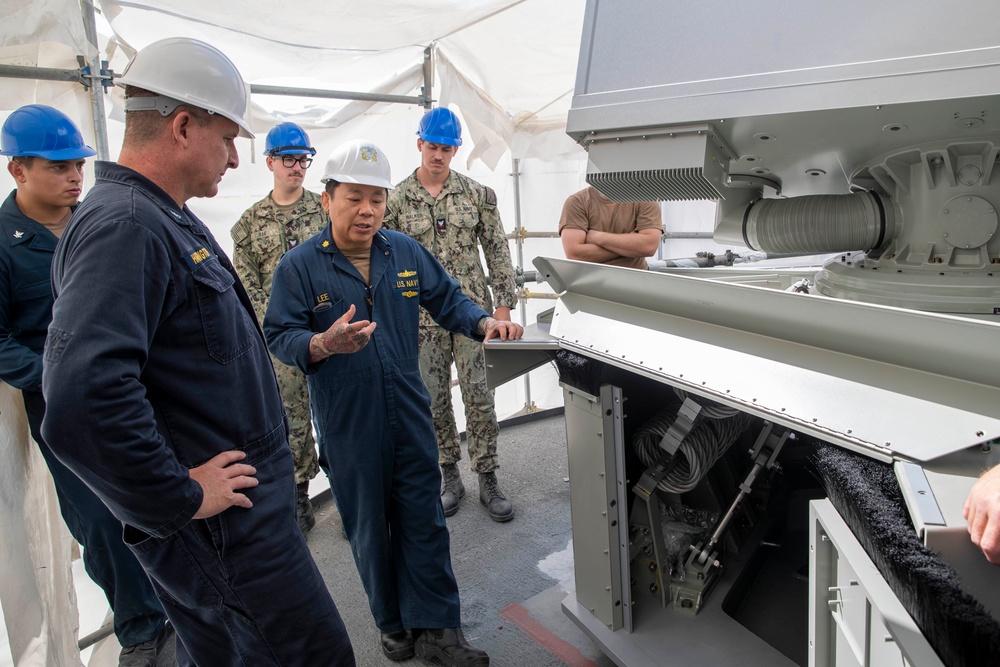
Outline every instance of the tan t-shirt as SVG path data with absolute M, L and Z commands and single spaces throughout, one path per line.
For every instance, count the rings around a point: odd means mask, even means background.
M 344 255 L 354 266 L 362 276 L 366 284 L 370 284 L 369 272 L 370 270 L 370 260 L 371 248 L 363 248 L 358 250 L 342 251 Z
M 645 229 L 653 229 L 662 230 L 662 221 L 658 202 L 618 203 L 611 200 L 592 187 L 588 187 L 570 196 L 564 204 L 558 228 L 560 235 L 565 228 L 578 229 L 584 231 L 594 230 L 619 234 L 630 233 Z M 642 269 L 648 268 L 645 258 L 616 257 L 602 263 L 618 266 Z

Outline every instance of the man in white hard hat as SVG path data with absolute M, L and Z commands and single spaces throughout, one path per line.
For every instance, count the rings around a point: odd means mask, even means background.
M 286 253 L 276 270 L 263 327 L 273 354 L 286 363 L 294 363 L 307 374 L 319 433 L 320 464 L 328 475 L 381 638 L 383 653 L 394 662 L 416 656 L 451 667 L 480 667 L 490 664 L 486 652 L 468 645 L 462 633 L 459 594 L 450 559 L 450 539 L 438 493 L 441 480 L 429 396 L 421 378 L 418 357 L 418 327 L 422 307 L 445 329 L 479 340 L 520 338 L 524 330 L 513 322 L 498 321 L 468 298 L 428 250 L 404 234 L 380 229 L 392 183 L 387 157 L 372 142 L 354 141 L 337 149 L 326 164 L 323 204 L 331 220 L 328 229 Z
M 126 87 L 126 133 L 118 164 L 97 162 L 95 185 L 74 215 L 53 258 L 54 311 L 44 354 L 43 389 L 48 406 L 42 433 L 61 460 L 86 482 L 125 525 L 123 537 L 152 580 L 176 632 L 178 665 L 296 665 L 355 665 L 347 632 L 294 519 L 295 488 L 284 412 L 270 359 L 249 299 L 226 256 L 203 223 L 185 205 L 191 197 L 213 197 L 226 170 L 237 167 L 236 136 L 252 136 L 244 118 L 248 92 L 236 67 L 216 48 L 193 39 L 173 38 L 153 43 L 137 53 L 120 80 Z
M 152 667 L 173 636 L 156 593 L 141 566 L 122 540 L 122 525 L 87 485 L 57 459 L 40 433 L 46 406 L 42 394 L 42 353 L 53 302 L 49 276 L 54 250 L 81 195 L 85 160 L 95 154 L 71 119 L 60 111 L 47 105 L 30 104 L 13 111 L 0 129 L 0 155 L 9 156 L 8 170 L 17 187 L 0 206 L 0 232 L 5 240 L 0 243 L 0 380 L 21 390 L 30 431 L 51 473 L 62 516 L 73 537 L 84 547 L 82 557 L 87 573 L 104 592 L 112 610 L 115 634 L 122 646 L 119 667 Z
M 285 122 L 277 125 L 268 132 L 265 142 L 266 165 L 273 175 L 273 189 L 266 197 L 249 208 L 231 230 L 234 247 L 233 263 L 250 297 L 259 320 L 263 319 L 270 293 L 272 276 L 281 257 L 291 248 L 320 232 L 326 226 L 326 216 L 319 196 L 304 187 L 304 179 L 317 150 L 310 145 L 308 134 L 295 123 Z M 294 461 L 296 489 L 296 517 L 302 533 L 307 533 L 316 523 L 308 491 L 309 483 L 319 472 L 306 379 L 297 368 L 275 361 L 274 367 L 289 423 L 289 439 Z

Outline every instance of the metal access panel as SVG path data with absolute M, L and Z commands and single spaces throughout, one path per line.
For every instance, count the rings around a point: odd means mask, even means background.
M 625 627 L 631 631 L 631 609 L 628 586 L 623 587 L 621 582 L 628 581 L 628 558 L 622 558 L 621 551 L 626 543 L 625 525 L 619 519 L 619 508 L 624 508 L 624 467 L 619 455 L 622 450 L 622 389 L 608 385 L 602 387 L 598 397 L 564 384 L 565 414 L 570 482 L 570 497 L 576 592 L 578 603 L 612 631 Z
M 941 661 L 831 502 L 825 499 L 810 502 L 809 621 L 809 667 L 879 667 L 890 665 L 905 667 L 945 667 Z

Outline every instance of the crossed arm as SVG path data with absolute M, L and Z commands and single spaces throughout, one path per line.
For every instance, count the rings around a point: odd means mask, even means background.
M 587 231 L 571 228 L 564 228 L 561 234 L 562 244 L 567 258 L 577 260 L 595 262 L 604 262 L 618 257 L 645 258 L 655 254 L 662 233 L 657 229 L 644 229 L 629 233 L 619 234 L 594 230 Z

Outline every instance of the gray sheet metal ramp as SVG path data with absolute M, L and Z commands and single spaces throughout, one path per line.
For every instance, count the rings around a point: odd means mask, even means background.
M 515 341 L 501 341 L 494 339 L 485 344 L 485 357 L 487 382 L 490 387 L 494 388 L 520 376 L 552 360 L 559 347 L 559 341 L 548 333 L 548 323 L 539 323 L 526 326 L 522 339 Z
M 548 335 L 566 348 L 784 425 L 797 431 L 886 462 L 895 457 L 926 461 L 1000 437 L 1000 339 L 1000 324 L 991 322 L 665 274 L 552 258 L 537 258 L 534 264 L 547 283 L 563 293 L 556 305 Z

